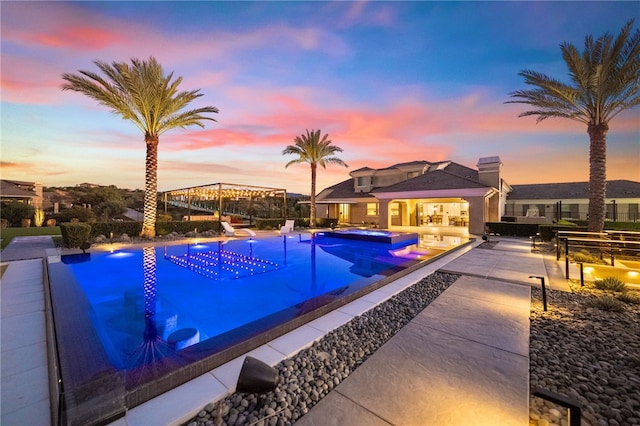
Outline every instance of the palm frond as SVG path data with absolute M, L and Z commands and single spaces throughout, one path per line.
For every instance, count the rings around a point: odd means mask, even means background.
M 640 30 L 631 33 L 634 20 L 630 20 L 623 28 L 616 38 L 607 33 L 596 39 L 591 36 L 585 37 L 584 49 L 581 54 L 573 44 L 564 43 L 560 46 L 563 58 L 568 67 L 571 84 L 567 84 L 543 74 L 534 71 L 526 70 L 519 73 L 527 84 L 535 89 L 514 91 L 509 94 L 512 100 L 505 103 L 523 103 L 536 108 L 521 113 L 519 117 L 535 115 L 539 116 L 537 122 L 553 117 L 567 118 L 591 125 L 608 124 L 609 120 L 622 111 L 638 104 L 640 76 Z
M 101 104 L 110 108 L 115 113 L 123 118 L 131 121 L 146 134 L 156 136 L 170 129 L 178 127 L 185 128 L 194 125 L 203 127 L 203 120 L 216 120 L 204 114 L 220 112 L 214 107 L 204 107 L 184 112 L 180 112 L 194 100 L 203 95 L 197 90 L 177 92 L 183 77 L 174 78 L 172 72 L 165 76 L 162 66 L 152 56 L 146 62 L 133 57 L 130 64 L 115 62 L 111 64 L 101 61 L 93 61 L 105 77 L 90 71 L 81 71 L 77 74 L 66 73 L 61 76 L 66 82 L 61 89 L 76 91 L 96 100 Z

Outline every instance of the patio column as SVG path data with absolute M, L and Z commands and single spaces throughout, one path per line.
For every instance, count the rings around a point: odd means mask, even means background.
M 378 199 L 379 205 L 379 227 L 382 229 L 389 229 L 389 199 Z

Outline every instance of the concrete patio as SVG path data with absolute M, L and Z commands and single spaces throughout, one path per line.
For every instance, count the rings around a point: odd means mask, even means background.
M 299 421 L 300 425 L 357 424 L 523 424 L 528 424 L 528 356 L 530 285 L 540 284 L 529 275 L 542 276 L 556 287 L 564 283 L 557 275 L 555 258 L 548 262 L 541 254 L 531 253 L 529 240 L 502 237 L 493 249 L 467 248 L 450 254 L 419 270 L 251 352 L 252 356 L 274 365 L 341 325 L 436 270 L 460 273 L 464 275 L 389 341 Z M 2 425 L 48 424 L 48 396 L 46 376 L 43 306 L 27 300 L 42 291 L 42 272 L 40 260 L 11 261 L 2 279 Z M 205 405 L 233 391 L 242 360 L 239 358 L 171 391 L 128 411 L 115 425 L 146 425 L 181 424 L 193 416 Z M 20 343 L 20 335 L 32 336 L 36 340 Z M 33 305 L 33 312 L 13 307 Z M 31 247 L 37 255 L 45 248 Z M 5 249 L 2 260 L 12 254 Z M 15 350 L 25 349 L 24 356 Z

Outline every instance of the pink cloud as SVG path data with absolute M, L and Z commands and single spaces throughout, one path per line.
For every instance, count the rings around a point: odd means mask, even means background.
M 53 32 L 48 33 L 40 32 L 18 34 L 17 36 L 29 44 L 34 44 L 43 47 L 75 49 L 85 50 L 92 49 L 102 49 L 116 43 L 121 43 L 125 41 L 120 34 L 108 29 L 93 28 L 85 26 L 79 25 L 78 26 L 62 27 L 53 28 Z

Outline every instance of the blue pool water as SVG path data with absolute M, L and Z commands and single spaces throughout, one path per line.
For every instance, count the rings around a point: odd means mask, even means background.
M 460 237 L 420 235 L 415 245 L 408 242 L 384 243 L 306 234 L 255 239 L 231 239 L 226 241 L 124 249 L 48 258 L 48 273 L 60 378 L 59 386 L 64 398 L 64 414 L 70 424 L 103 424 L 123 415 L 127 410 L 199 376 L 393 280 L 391 276 L 464 243 Z
M 403 247 L 318 236 L 311 241 L 307 235 L 306 241 L 297 236 L 287 237 L 278 236 L 273 238 L 145 248 L 92 253 L 88 262 L 67 260 L 92 309 L 92 320 L 110 361 L 117 369 L 128 370 L 149 362 L 148 341 L 155 341 L 160 348 L 151 359 L 178 354 L 183 351 L 194 353 L 209 340 L 261 322 L 285 312 L 280 318 L 286 320 L 309 311 L 379 280 L 419 261 L 409 246 Z

